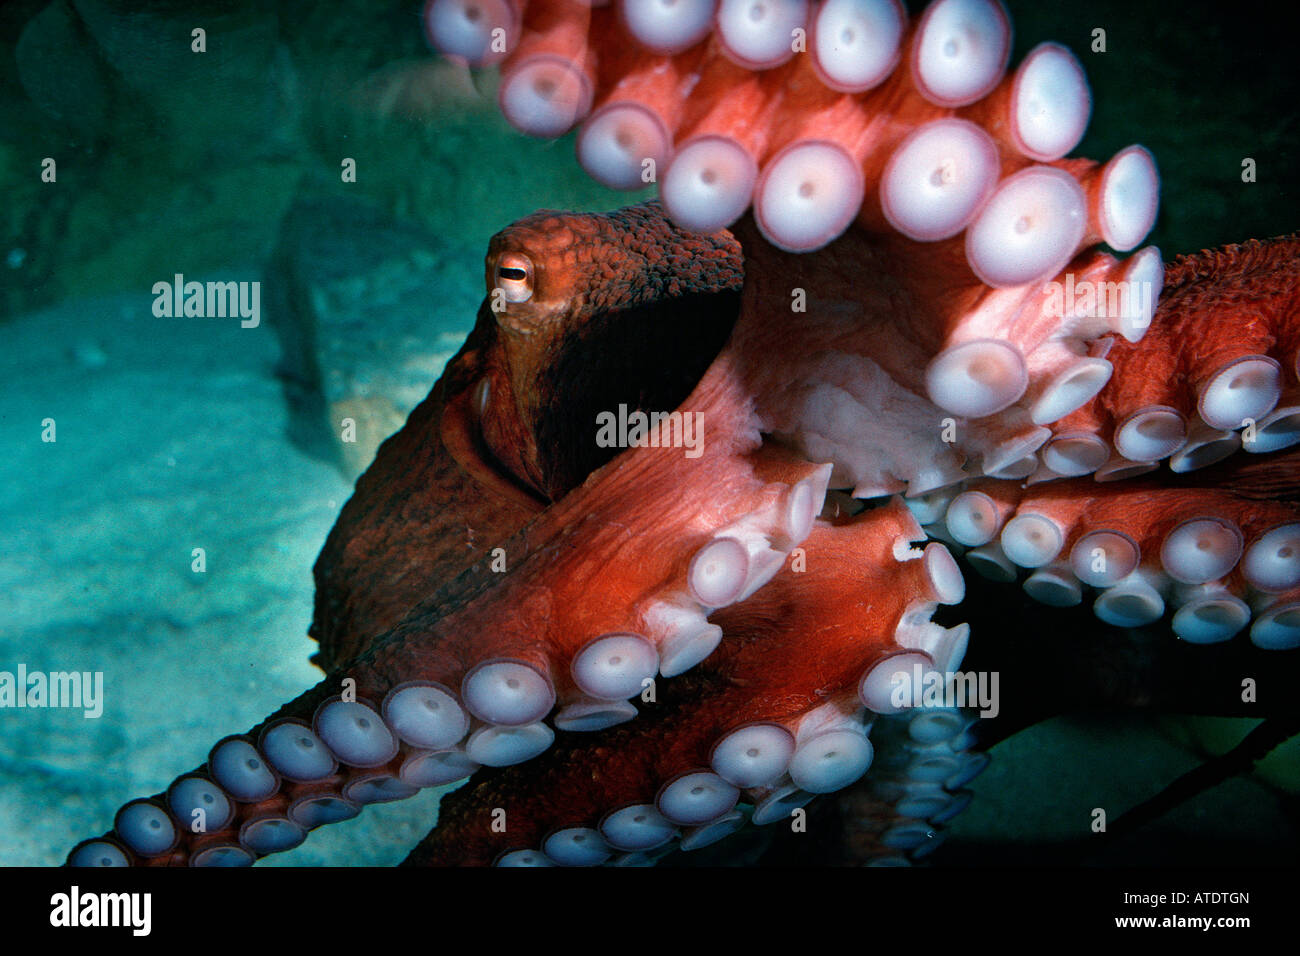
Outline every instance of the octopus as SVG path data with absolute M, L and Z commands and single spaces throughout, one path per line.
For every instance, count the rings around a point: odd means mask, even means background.
M 578 161 L 596 180 L 622 189 L 657 183 L 660 199 L 604 214 L 540 211 L 498 232 L 486 253 L 484 300 L 469 338 L 428 395 L 360 479 L 317 560 L 313 636 L 323 680 L 249 730 L 217 739 L 203 765 L 118 811 L 111 832 L 76 845 L 70 865 L 242 865 L 301 844 L 312 830 L 459 780 L 407 862 L 420 865 L 644 865 L 709 847 L 766 860 L 906 866 L 935 850 L 998 739 L 1084 702 L 1127 708 L 1280 715 L 1295 730 L 1290 690 L 1300 623 L 1300 237 L 1250 241 L 1169 261 L 1143 241 L 1157 219 L 1159 180 L 1153 155 L 1134 145 L 1101 162 L 1072 157 L 1092 108 L 1083 68 L 1066 47 L 1044 42 L 1009 73 L 1010 20 L 996 1 L 939 0 L 911 19 L 896 0 L 724 0 L 432 0 L 423 17 L 430 43 L 448 58 L 501 71 L 500 109 L 522 133 L 551 138 L 577 128 Z M 1011 609 L 1019 592 L 1040 610 Z

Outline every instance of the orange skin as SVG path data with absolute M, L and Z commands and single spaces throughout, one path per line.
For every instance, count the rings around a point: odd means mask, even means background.
M 537 213 L 509 227 L 493 238 L 485 263 L 487 290 L 493 292 L 503 257 L 527 255 L 534 266 L 532 298 L 493 311 L 493 297 L 485 299 L 470 337 L 402 430 L 385 443 L 345 507 L 316 564 L 316 614 L 310 633 L 322 644 L 318 662 L 325 670 L 353 656 L 378 634 L 393 627 L 418 603 L 473 567 L 586 476 L 601 459 L 572 406 L 579 399 L 594 410 L 629 402 L 639 407 L 674 407 L 686 396 L 729 332 L 741 278 L 740 246 L 728 236 L 701 239 L 684 235 L 652 210 L 636 207 L 606 216 Z M 640 361 L 643 349 L 680 363 L 672 374 L 638 383 L 626 366 Z M 692 339 L 676 333 L 708 301 L 716 306 Z M 487 382 L 486 412 L 475 408 L 476 389 Z M 548 368 L 566 374 L 540 385 Z M 589 361 L 592 350 L 604 352 L 604 366 Z M 566 359 L 583 370 L 574 377 Z M 695 354 L 682 355 L 685 340 Z

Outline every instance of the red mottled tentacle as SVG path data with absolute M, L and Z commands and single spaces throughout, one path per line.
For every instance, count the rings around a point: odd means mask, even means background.
M 671 732 L 691 738 L 696 728 L 664 718 L 629 728 L 613 728 L 591 742 L 575 741 L 560 745 L 542 760 L 482 777 L 441 801 L 439 825 L 409 854 L 404 866 L 454 866 L 648 865 L 673 850 L 692 851 L 709 846 L 749 824 L 760 827 L 787 825 L 816 797 L 785 780 L 772 787 L 742 789 L 735 808 L 704 825 L 681 826 L 664 817 L 648 794 L 656 789 L 624 776 L 630 766 L 649 776 L 655 762 L 650 748 Z M 855 865 L 903 865 L 927 855 L 943 841 L 943 827 L 970 804 L 972 792 L 963 788 L 989 765 L 989 756 L 976 750 L 969 728 L 977 718 L 972 712 L 932 706 L 921 711 L 875 717 L 868 727 L 873 764 L 865 777 L 835 794 L 846 822 L 840 858 Z M 708 695 L 709 686 L 695 678 L 675 687 L 677 694 Z M 628 763 L 610 764 L 609 754 L 627 755 Z M 528 794 L 551 794 L 551 800 L 530 799 Z M 590 753 L 604 756 L 593 763 Z
M 632 676 L 679 673 L 706 655 L 721 635 L 705 619 L 710 610 L 740 601 L 772 577 L 784 556 L 805 537 L 824 496 L 827 468 L 759 450 L 747 401 L 723 357 L 681 408 L 689 427 L 702 429 L 696 448 L 637 447 L 551 508 L 529 528 L 517 554 L 505 554 L 510 570 L 496 586 L 436 619 L 418 612 L 366 654 L 366 666 L 396 682 L 417 678 L 459 688 L 469 710 L 489 725 L 533 725 L 547 714 L 558 694 L 561 709 L 554 719 L 561 728 L 587 711 L 592 698 L 615 702 L 635 695 L 640 677 L 624 688 Z M 628 647 L 611 651 L 626 670 L 602 675 L 604 652 L 595 643 L 618 634 Z M 630 716 L 625 709 L 609 708 L 609 716 Z M 672 486 L 671 497 L 656 493 Z M 358 676 L 363 691 L 369 677 Z
M 518 14 L 482 0 L 439 0 L 430 7 L 429 23 L 455 23 L 461 3 L 477 7 L 479 23 L 500 22 L 504 54 L 502 103 L 507 118 L 526 133 L 553 137 L 580 121 L 579 156 L 588 172 L 606 184 L 627 189 L 655 180 L 673 218 L 708 233 L 732 224 L 751 204 L 763 235 L 780 248 L 805 252 L 825 246 L 857 219 L 867 227 L 932 241 L 966 232 L 965 252 L 975 273 L 998 287 L 1050 278 L 1081 249 L 1100 240 L 1125 251 L 1136 247 L 1155 219 L 1157 183 L 1154 165 L 1146 151 L 1123 151 L 1107 164 L 1057 162 L 1078 144 L 1090 114 L 1091 99 L 1080 65 L 1063 46 L 1041 44 L 1006 78 L 1011 28 L 1001 5 L 991 0 L 939 0 L 911 23 L 896 0 L 831 0 L 825 3 L 685 0 L 672 5 L 632 0 L 593 9 L 578 0 L 532 0 L 524 5 L 522 34 L 513 28 Z M 464 58 L 466 47 L 431 31 L 434 48 Z M 468 61 L 484 65 L 502 56 L 485 48 Z
M 1148 337 L 1139 344 L 1120 340 L 1107 356 L 1115 368 L 1114 382 L 1097 397 L 1097 412 L 1110 426 L 1115 452 L 1132 461 L 1146 462 L 1171 457 L 1170 468 L 1181 473 L 1217 462 L 1237 448 L 1256 453 L 1277 450 L 1299 440 L 1297 340 L 1300 335 L 1300 237 L 1264 241 L 1253 241 L 1179 258 L 1166 268 L 1166 287 Z
M 1021 477 L 1037 469 L 1036 452 L 1052 434 L 1046 426 L 1086 402 L 1106 383 L 1111 366 L 1096 355 L 1122 320 L 1122 315 L 1062 315 L 1054 283 L 993 290 L 961 272 L 957 240 L 921 245 L 899 238 L 852 231 L 813 257 L 791 255 L 766 247 L 743 222 L 737 230 L 748 255 L 742 313 L 732 345 L 744 358 L 764 426 L 810 458 L 836 463 L 832 486 L 853 489 L 860 498 L 903 491 L 912 497 L 975 475 Z M 1094 282 L 1134 282 L 1134 271 L 1159 270 L 1159 260 L 1144 254 L 1122 263 L 1097 253 L 1071 267 Z M 771 362 L 776 343 L 789 340 L 793 321 L 799 346 Z
M 1145 252 L 1121 263 L 1100 252 L 1083 257 L 1046 285 L 995 290 L 961 277 L 954 241 L 918 246 L 899 239 L 852 231 L 813 257 L 786 254 L 764 246 L 744 223 L 736 229 L 747 251 L 746 288 L 733 346 L 745 361 L 764 427 L 812 459 L 835 462 L 832 484 L 864 497 L 906 490 L 911 498 L 976 475 L 1037 481 L 1093 473 L 1103 481 L 1151 471 L 1162 456 L 1176 473 L 1206 466 L 1241 446 L 1251 452 L 1273 451 L 1299 440 L 1294 353 L 1300 291 L 1300 239 L 1254 242 L 1177 260 L 1174 287 L 1155 309 L 1160 262 Z M 1242 413 L 1237 433 L 1215 430 L 1196 408 Z M 794 320 L 800 348 L 772 361 L 778 342 L 788 341 Z M 1189 442 L 1185 423 L 1191 416 L 1199 422 Z
M 640 720 L 591 739 L 563 738 L 552 753 L 515 769 L 485 776 L 445 800 L 438 827 L 407 861 L 426 865 L 545 862 L 598 863 L 629 853 L 700 848 L 751 820 L 761 825 L 783 820 L 817 794 L 840 790 L 862 777 L 874 755 L 862 714 L 900 713 L 912 705 L 890 699 L 896 675 L 909 687 L 913 668 L 952 670 L 964 652 L 966 628 L 945 629 L 928 621 L 938 602 L 954 603 L 961 598 L 961 577 L 943 547 L 913 548 L 921 531 L 905 507 L 897 502 L 835 525 L 819 524 L 806 541 L 807 552 L 748 600 L 713 616 L 729 638 L 694 674 L 642 694 Z M 932 761 L 927 785 L 897 741 L 878 778 L 882 792 L 916 777 L 899 817 L 929 818 L 953 803 L 943 784 L 969 770 L 951 720 L 927 711 L 912 740 L 918 745 L 943 744 L 949 757 Z M 901 829 L 895 836 L 894 854 L 907 842 Z M 920 789 L 929 797 L 921 814 Z
M 1292 452 L 1259 464 L 1238 458 L 1206 474 L 1203 485 L 1150 477 L 1110 488 L 1081 478 L 1026 486 L 996 481 L 974 482 L 924 516 L 939 535 L 969 549 L 965 560 L 988 577 L 1012 582 L 1027 568 L 1024 590 L 1041 602 L 1062 607 L 1080 603 L 1087 591 L 1096 589 L 1095 614 L 1110 624 L 1133 626 L 1155 622 L 1170 610 L 1172 630 L 1185 640 L 1203 644 L 1226 640 L 1249 628 L 1250 639 L 1261 648 L 1300 647 L 1300 506 L 1296 502 L 1298 453 Z

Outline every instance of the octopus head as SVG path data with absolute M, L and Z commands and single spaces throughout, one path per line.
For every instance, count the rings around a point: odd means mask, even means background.
M 515 222 L 492 238 L 485 261 L 486 296 L 479 312 L 475 351 L 464 360 L 476 368 L 465 384 L 485 447 L 505 470 L 545 500 L 556 499 L 617 453 L 596 443 L 596 415 L 617 409 L 672 410 L 689 394 L 724 343 L 738 314 L 742 268 L 740 243 L 727 231 L 701 236 L 675 227 L 655 202 L 603 214 L 582 214 L 542 211 Z

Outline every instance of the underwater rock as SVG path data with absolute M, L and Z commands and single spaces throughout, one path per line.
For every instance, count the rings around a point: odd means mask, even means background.
M 268 144 L 281 150 L 295 138 L 302 97 L 293 65 L 279 39 L 279 23 L 273 7 L 245 2 L 197 12 L 184 0 L 55 0 L 25 26 L 15 55 L 25 91 L 42 109 L 82 133 L 119 138 L 128 135 L 157 136 L 161 125 L 171 153 L 228 159 L 230 154 L 266 151 Z
M 289 437 L 304 451 L 339 465 L 350 480 L 368 465 L 381 441 L 400 428 L 412 408 L 422 400 L 467 333 L 480 293 L 476 283 L 482 273 L 476 257 L 419 227 L 396 222 L 372 204 L 357 198 L 315 195 L 299 197 L 285 217 L 264 285 L 267 317 L 284 347 L 280 371 L 292 414 Z

